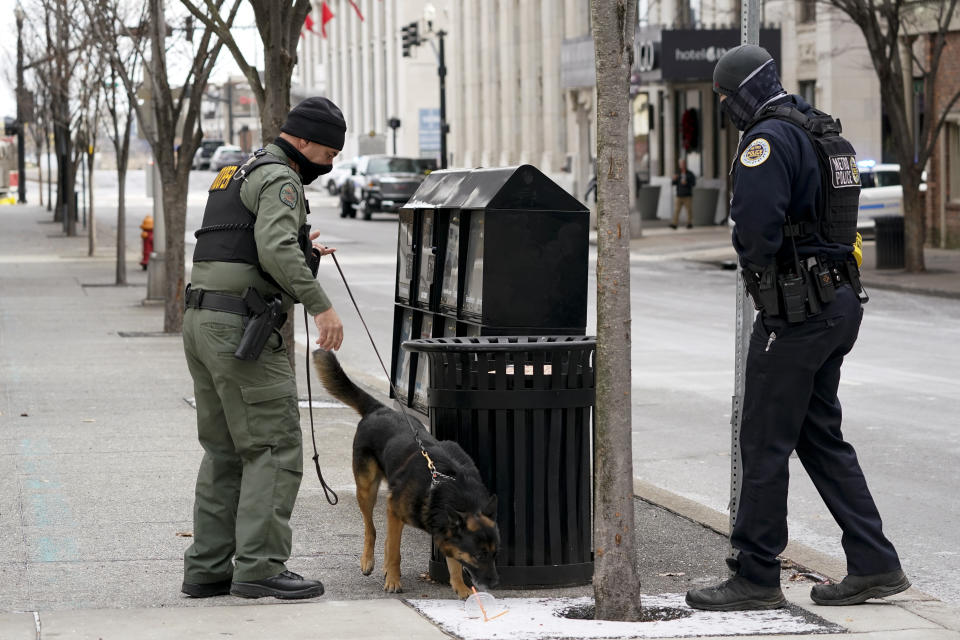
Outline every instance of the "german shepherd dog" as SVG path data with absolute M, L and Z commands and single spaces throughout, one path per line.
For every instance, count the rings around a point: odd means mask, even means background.
M 389 489 L 384 557 L 384 592 L 401 592 L 400 551 L 401 533 L 405 524 L 427 531 L 446 558 L 451 586 L 460 598 L 466 598 L 471 592 L 463 580 L 463 568 L 478 589 L 494 588 L 500 581 L 494 564 L 500 538 L 496 524 L 497 498 L 489 494 L 473 461 L 460 446 L 451 441 L 439 441 L 432 437 L 418 420 L 390 409 L 359 388 L 348 378 L 331 352 L 316 350 L 314 354 L 314 363 L 323 384 L 331 395 L 357 411 L 361 416 L 353 442 L 353 466 L 358 502 L 364 524 L 364 542 L 360 570 L 367 576 L 373 571 L 376 532 L 372 515 L 381 482 L 385 477 Z M 440 476 L 434 479 L 410 425 L 415 427 L 422 443 Z

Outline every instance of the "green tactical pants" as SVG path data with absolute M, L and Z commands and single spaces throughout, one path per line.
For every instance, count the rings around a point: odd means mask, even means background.
M 295 381 L 280 334 L 274 332 L 257 361 L 241 361 L 233 356 L 241 335 L 243 316 L 210 310 L 187 309 L 183 318 L 183 339 L 187 363 L 194 382 L 199 440 L 204 450 L 196 484 L 194 514 L 194 541 L 185 553 L 184 581 L 199 584 L 224 580 L 249 581 L 271 577 L 283 572 L 291 551 L 292 532 L 288 524 L 302 478 L 302 443 Z

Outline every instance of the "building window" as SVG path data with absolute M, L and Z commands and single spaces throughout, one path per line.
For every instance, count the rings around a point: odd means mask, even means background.
M 812 106 L 815 106 L 815 98 L 816 80 L 800 80 L 798 83 L 798 95 L 801 97 Z
M 797 0 L 797 5 L 798 17 L 797 22 L 802 24 L 805 23 L 811 23 L 816 21 L 816 0 Z
M 947 167 L 947 190 L 948 200 L 952 202 L 960 202 L 960 122 L 948 123 L 946 127 L 947 139 L 947 157 L 946 161 Z

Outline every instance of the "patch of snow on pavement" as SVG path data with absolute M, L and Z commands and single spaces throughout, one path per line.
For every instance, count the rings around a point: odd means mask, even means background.
M 496 614 L 506 608 L 508 613 L 490 621 L 466 617 L 461 601 L 416 599 L 408 600 L 409 604 L 447 632 L 466 640 L 533 640 L 565 638 L 595 639 L 644 638 L 666 638 L 700 636 L 733 636 L 838 632 L 844 630 L 808 614 L 804 616 L 795 607 L 761 611 L 725 612 L 692 611 L 689 616 L 667 621 L 641 622 L 621 622 L 571 619 L 560 616 L 562 612 L 572 607 L 590 606 L 594 603 L 591 597 L 576 598 L 509 598 L 496 600 Z M 689 610 L 682 594 L 643 595 L 643 608 L 660 607 Z

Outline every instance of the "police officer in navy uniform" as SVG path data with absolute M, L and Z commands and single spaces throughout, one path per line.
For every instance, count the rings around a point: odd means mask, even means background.
M 714 68 L 714 89 L 728 118 L 744 133 L 733 168 L 733 241 L 748 289 L 759 311 L 753 326 L 746 366 L 741 431 L 742 487 L 730 540 L 735 554 L 727 561 L 735 576 L 717 586 L 689 591 L 685 601 L 693 608 L 711 610 L 767 609 L 783 606 L 778 555 L 787 545 L 787 496 L 790 455 L 794 450 L 841 529 L 848 574 L 840 583 L 813 586 L 810 597 L 819 605 L 851 605 L 901 592 L 910 586 L 893 545 L 883 535 L 880 516 L 868 489 L 853 448 L 841 434 L 841 407 L 837 396 L 842 360 L 856 343 L 865 297 L 854 257 L 859 179 L 853 147 L 841 137 L 839 123 L 781 87 L 774 62 L 766 49 L 744 44 L 725 53 Z
M 301 480 L 303 456 L 296 382 L 279 329 L 296 301 L 315 319 L 321 349 L 339 349 L 343 336 L 342 323 L 316 278 L 319 256 L 330 251 L 312 245 L 318 234 L 309 232 L 303 186 L 332 169 L 332 160 L 343 147 L 346 126 L 340 109 L 324 97 L 307 98 L 290 111 L 278 137 L 240 166 L 223 167 L 212 183 L 194 254 L 183 325 L 184 350 L 195 389 L 198 436 L 204 451 L 196 483 L 193 542 L 185 554 L 182 592 L 194 598 L 231 594 L 251 598 L 269 596 L 286 599 L 314 598 L 324 592 L 323 584 L 287 570 L 286 564 L 291 552 L 292 534 L 289 522 Z

